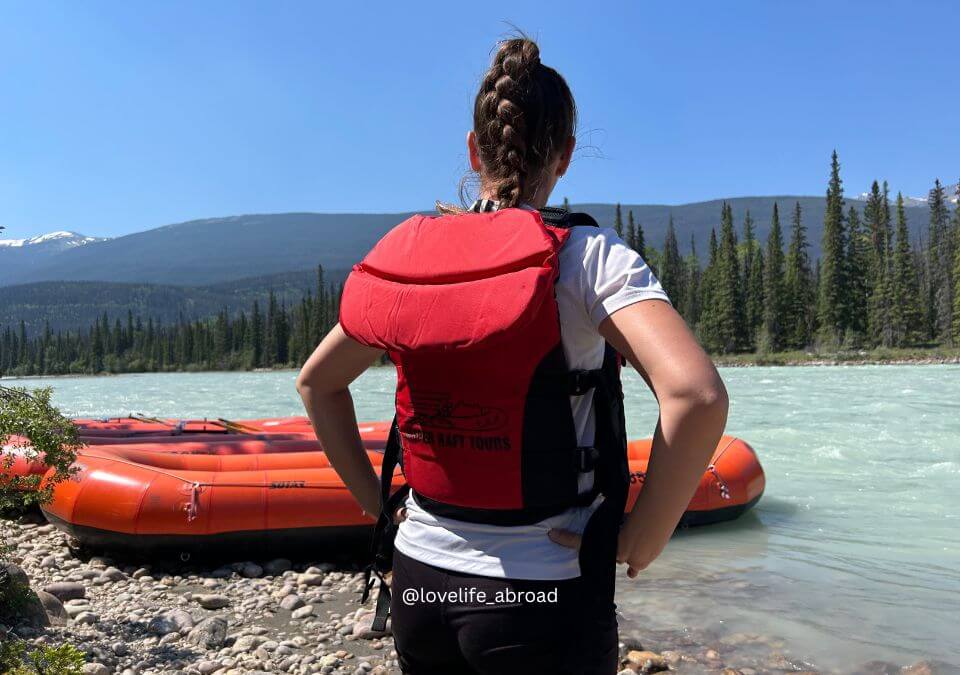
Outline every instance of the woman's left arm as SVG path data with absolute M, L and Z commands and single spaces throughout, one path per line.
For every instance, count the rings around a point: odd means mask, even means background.
M 331 464 L 366 513 L 376 519 L 380 511 L 380 492 L 378 478 L 367 455 L 359 433 L 353 401 L 348 386 L 383 354 L 382 350 L 365 346 L 348 337 L 338 323 L 323 340 L 304 365 L 296 381 L 296 385 L 318 439 Z

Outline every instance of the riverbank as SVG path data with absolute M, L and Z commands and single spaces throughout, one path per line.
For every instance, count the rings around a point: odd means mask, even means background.
M 713 355 L 713 360 L 718 366 L 729 367 L 773 366 L 845 366 L 868 365 L 929 365 L 960 364 L 960 348 L 937 347 L 918 349 L 902 349 L 882 348 L 871 350 L 823 351 L 793 351 L 764 354 L 760 353 L 753 353 L 722 355 Z
M 33 522 L 0 521 L 3 538 L 12 548 L 12 560 L 27 573 L 32 586 L 58 597 L 51 627 L 17 628 L 20 636 L 36 645 L 72 644 L 88 655 L 84 673 L 135 675 L 176 673 L 238 675 L 242 673 L 304 673 L 393 675 L 399 673 L 392 637 L 371 630 L 372 600 L 362 607 L 358 602 L 363 587 L 362 572 L 355 562 L 316 561 L 295 563 L 279 558 L 266 561 L 238 561 L 220 566 L 189 565 L 173 561 L 142 564 L 99 557 L 77 559 L 68 547 L 66 537 L 52 526 Z M 621 617 L 621 675 L 664 671 L 750 675 L 773 672 L 820 673 L 814 663 L 791 653 L 784 641 L 760 634 L 734 633 L 700 645 L 683 630 L 650 632 L 643 628 L 643 617 Z M 948 667 L 927 661 L 903 664 L 874 660 L 837 673 L 921 675 L 951 672 Z
M 841 351 L 794 351 L 771 353 L 751 353 L 720 355 L 712 355 L 713 362 L 719 367 L 788 366 L 926 365 L 960 364 L 960 348 L 942 347 L 931 348 L 855 350 Z M 298 372 L 299 368 L 287 367 L 240 370 L 198 369 L 151 371 L 52 374 L 34 375 L 0 375 L 0 381 L 15 381 L 19 379 L 35 379 L 101 377 L 131 374 L 190 373 L 244 373 Z M 375 367 L 394 367 L 387 361 L 375 365 Z

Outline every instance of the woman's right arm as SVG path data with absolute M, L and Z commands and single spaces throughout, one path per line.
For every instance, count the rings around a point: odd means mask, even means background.
M 599 325 L 599 333 L 638 370 L 658 400 L 660 413 L 643 488 L 620 533 L 617 560 L 628 565 L 628 575 L 633 578 L 659 555 L 671 536 L 694 493 L 724 430 L 728 408 L 727 392 L 717 370 L 675 309 L 666 301 L 648 300 L 629 305 L 614 312 Z

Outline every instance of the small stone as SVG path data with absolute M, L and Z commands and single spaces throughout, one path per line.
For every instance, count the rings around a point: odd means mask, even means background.
M 42 559 L 40 563 L 40 567 L 48 569 L 57 567 L 57 558 L 53 555 L 49 555 Z
M 224 667 L 222 664 L 215 661 L 207 660 L 198 663 L 197 668 L 201 675 L 208 675 L 217 671 Z
M 314 605 L 306 605 L 294 610 L 291 615 L 291 618 L 296 619 L 301 619 L 309 617 L 313 615 L 314 609 Z
M 83 664 L 81 672 L 85 675 L 110 675 L 110 670 L 106 665 L 95 662 Z
M 209 617 L 196 625 L 189 633 L 187 637 L 188 642 L 206 649 L 214 649 L 222 646 L 226 638 L 227 624 L 226 620 L 220 617 Z
M 107 567 L 99 577 L 110 581 L 119 581 L 125 579 L 126 575 L 122 571 L 115 567 Z
M 85 587 L 81 584 L 77 582 L 68 582 L 57 582 L 49 584 L 43 588 L 43 590 L 58 598 L 62 602 L 69 600 L 85 597 Z
M 289 594 L 280 601 L 280 608 L 291 611 L 304 606 L 304 602 L 297 594 Z
M 659 654 L 649 651 L 640 651 L 634 650 L 628 652 L 626 660 L 630 664 L 644 673 L 653 673 L 667 670 L 669 666 L 664 658 Z
M 99 617 L 96 613 L 89 611 L 83 611 L 74 618 L 74 622 L 80 624 L 86 624 L 91 625 L 96 623 L 99 621 Z
M 322 584 L 325 577 L 322 574 L 305 572 L 298 576 L 298 583 L 308 586 L 317 586 Z
M 381 638 L 387 635 L 391 634 L 391 624 L 388 619 L 385 631 L 374 631 L 372 626 L 375 616 L 372 612 L 360 617 L 353 625 L 351 631 L 352 635 L 360 639 L 367 639 L 369 640 Z
M 217 594 L 201 594 L 199 595 L 194 595 L 193 598 L 199 605 L 205 609 L 213 610 L 225 608 L 230 605 L 230 600 L 226 596 Z
M 318 663 L 322 667 L 334 667 L 340 664 L 341 660 L 336 654 L 328 654 L 322 657 L 321 657 Z

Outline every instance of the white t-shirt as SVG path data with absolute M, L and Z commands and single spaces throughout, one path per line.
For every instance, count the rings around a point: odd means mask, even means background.
M 434 515 L 421 508 L 411 496 L 406 500 L 407 518 L 400 524 L 395 543 L 396 549 L 408 557 L 441 568 L 474 575 L 505 578 L 552 580 L 574 578 L 580 575 L 577 551 L 552 542 L 546 534 L 551 528 L 559 528 L 581 533 L 596 505 L 573 508 L 532 525 L 504 526 L 470 523 Z M 611 228 L 573 227 L 559 255 L 559 272 L 556 289 L 563 347 L 570 369 L 593 369 L 601 367 L 605 344 L 597 329 L 600 323 L 612 313 L 633 303 L 651 299 L 670 301 L 647 265 Z M 585 396 L 571 396 L 571 404 L 579 445 L 588 446 L 593 444 L 595 424 L 591 391 Z M 581 493 L 591 488 L 593 477 L 592 473 L 581 476 Z

